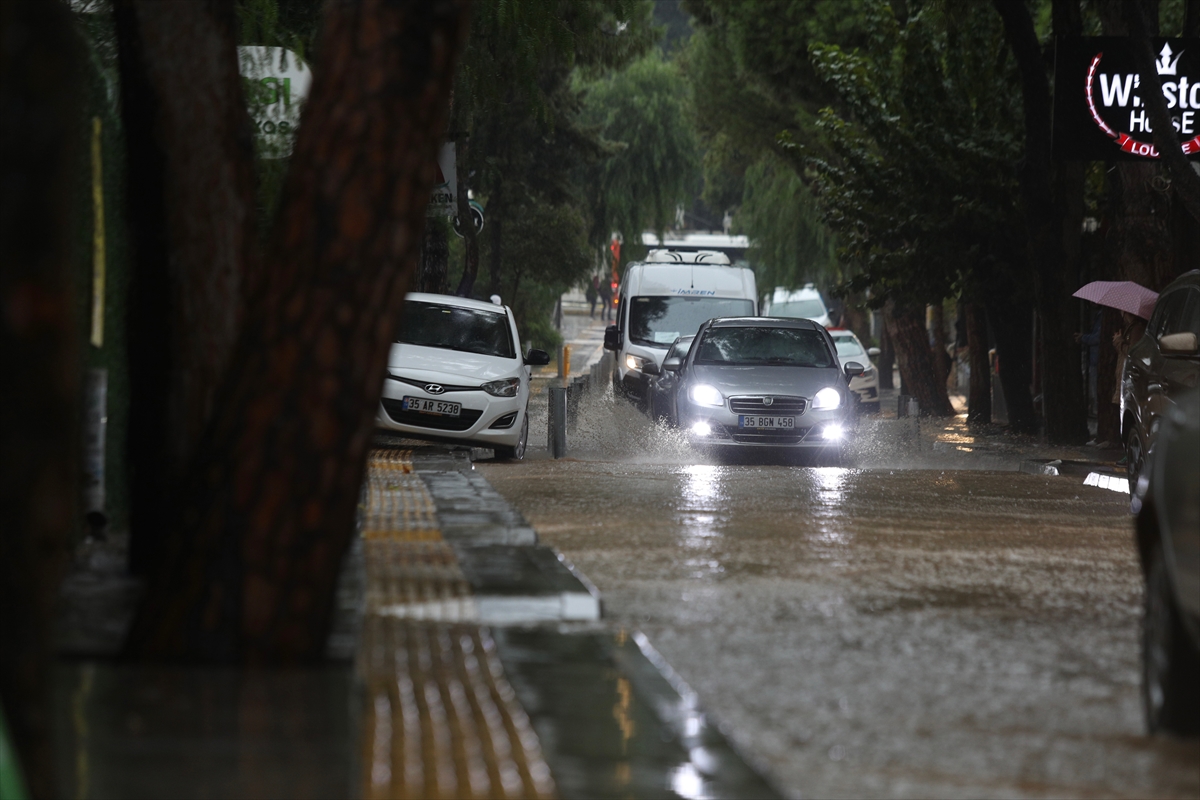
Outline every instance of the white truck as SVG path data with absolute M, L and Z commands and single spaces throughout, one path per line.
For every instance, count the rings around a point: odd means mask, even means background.
M 670 346 L 679 336 L 694 335 L 702 323 L 716 317 L 753 316 L 757 314 L 757 292 L 754 274 L 749 268 L 732 266 L 725 254 L 714 251 L 685 252 L 669 250 L 651 250 L 644 261 L 629 264 L 616 296 L 617 323 L 606 329 L 604 347 L 616 353 L 616 363 L 613 375 L 614 394 L 625 397 L 643 410 L 646 405 L 648 378 L 642 368 L 649 362 L 659 369 Z

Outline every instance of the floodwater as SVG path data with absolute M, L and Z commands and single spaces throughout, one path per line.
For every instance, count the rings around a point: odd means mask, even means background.
M 829 797 L 1200 797 L 1200 742 L 1145 737 L 1139 698 L 1138 630 L 1142 592 L 1126 496 L 1069 479 L 1014 472 L 1016 454 L 976 441 L 953 423 L 933 437 L 909 420 L 864 420 L 846 468 L 719 462 L 689 449 L 681 437 L 600 396 L 582 403 L 579 424 L 570 436 L 571 458 L 554 462 L 535 450 L 524 464 L 479 464 L 487 480 L 525 515 L 545 542 L 558 548 L 599 587 L 611 623 L 644 632 L 751 761 L 763 767 L 789 795 Z

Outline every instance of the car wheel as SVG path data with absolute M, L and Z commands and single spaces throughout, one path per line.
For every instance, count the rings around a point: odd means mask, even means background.
M 1184 627 L 1174 600 L 1161 544 L 1156 542 L 1152 547 L 1147 564 L 1145 602 L 1142 630 L 1142 693 L 1148 733 L 1162 732 L 1183 735 L 1200 733 L 1200 688 L 1195 679 L 1200 673 L 1200 655 Z
M 498 447 L 494 449 L 495 456 L 498 460 L 515 461 L 523 460 L 527 447 L 529 428 L 528 407 L 525 411 L 519 439 L 516 445 L 512 447 Z
M 1145 459 L 1145 451 L 1143 439 L 1136 426 L 1132 425 L 1127 438 L 1125 447 L 1126 459 L 1126 469 L 1131 491 L 1135 485 L 1143 467 Z

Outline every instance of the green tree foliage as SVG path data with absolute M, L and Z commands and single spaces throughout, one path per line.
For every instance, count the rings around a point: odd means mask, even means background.
M 1010 268 L 1023 262 L 1023 231 L 1014 166 L 1021 156 L 1020 101 L 999 19 L 985 6 L 960 6 L 952 13 L 932 4 L 903 22 L 886 13 L 874 15 L 870 23 L 875 45 L 869 52 L 814 42 L 810 49 L 815 70 L 837 95 L 838 107 L 823 108 L 818 122 L 837 158 L 812 155 L 803 145 L 783 139 L 818 176 L 816 187 L 828 221 L 840 237 L 843 258 L 864 268 L 852 282 L 855 289 L 873 288 L 879 301 L 889 296 L 925 303 L 951 296 L 974 269 Z
M 586 93 L 581 122 L 598 133 L 606 143 L 608 156 L 592 162 L 585 178 L 593 205 L 591 239 L 596 245 L 605 246 L 612 231 L 620 231 L 626 240 L 636 240 L 643 230 L 654 229 L 661 232 L 672 224 L 677 206 L 693 197 L 699 174 L 699 161 L 693 128 L 688 88 L 677 65 L 665 60 L 658 50 L 654 50 L 622 70 L 583 85 Z
M 820 211 L 814 196 L 790 164 L 772 155 L 766 155 L 746 169 L 742 202 L 735 221 L 735 231 L 748 235 L 752 245 L 747 255 L 756 268 L 756 277 L 763 290 L 776 286 L 794 287 L 807 282 L 837 277 L 833 238 L 820 220 Z

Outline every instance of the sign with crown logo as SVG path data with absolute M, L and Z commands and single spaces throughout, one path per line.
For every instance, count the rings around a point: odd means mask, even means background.
M 1159 154 L 1153 142 L 1152 126 L 1143 99 L 1145 88 L 1134 64 L 1129 41 L 1122 37 L 1061 37 L 1056 40 L 1053 139 L 1053 157 L 1062 160 L 1134 160 L 1157 159 Z M 1200 159 L 1200 39 L 1152 39 L 1157 56 L 1155 65 L 1169 113 L 1183 150 L 1189 158 Z

